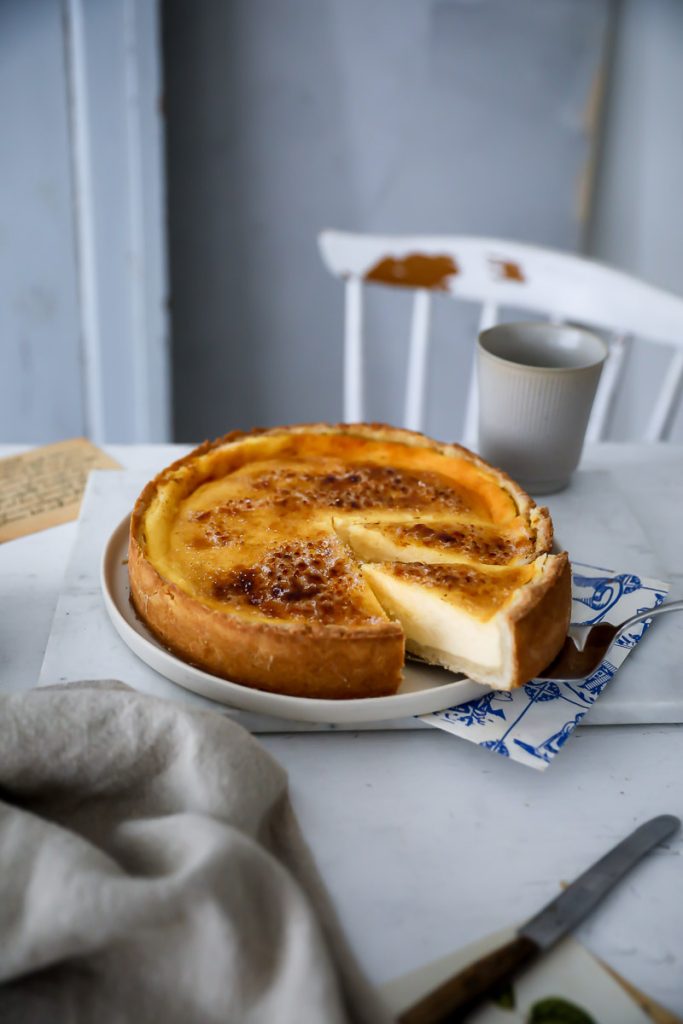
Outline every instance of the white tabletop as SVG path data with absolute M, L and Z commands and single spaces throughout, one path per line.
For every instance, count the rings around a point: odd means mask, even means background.
M 289 771 L 295 808 L 353 945 L 371 979 L 379 984 L 484 935 L 531 915 L 572 878 L 638 823 L 657 813 L 682 814 L 683 725 L 580 728 L 545 774 L 535 772 L 438 731 L 263 736 L 261 740 Z M 678 1014 L 683 1014 L 683 840 L 680 832 L 673 842 L 655 852 L 622 883 L 577 933 L 585 944 L 636 985 Z M 75 524 L 69 524 L 0 546 L 0 691 L 27 689 L 38 676 Z M 677 446 L 599 445 L 586 452 L 582 471 L 609 471 L 648 542 L 649 551 L 634 549 L 632 557 L 656 561 L 640 571 L 660 571 L 677 595 L 683 594 L 683 552 L 680 537 L 680 510 L 683 506 L 683 448 Z M 155 468 L 169 462 L 180 450 L 172 446 L 108 447 L 123 466 Z M 680 632 L 672 627 L 658 631 L 658 665 L 683 687 Z M 594 494 L 595 510 L 565 529 L 577 529 L 587 544 L 593 515 L 600 515 L 600 494 Z M 4 447 L 0 456 L 19 449 Z

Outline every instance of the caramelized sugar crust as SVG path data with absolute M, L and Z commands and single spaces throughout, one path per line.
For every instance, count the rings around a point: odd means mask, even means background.
M 399 538 L 467 553 L 484 563 L 504 564 L 515 554 L 515 542 L 505 538 L 505 524 L 519 522 L 519 506 L 491 470 L 458 448 L 444 452 L 391 439 L 314 432 L 296 434 L 271 432 L 226 446 L 218 445 L 162 475 L 143 520 L 148 526 L 147 555 L 163 576 L 220 611 L 239 610 L 248 617 L 355 624 L 384 617 L 353 559 L 334 533 L 331 516 L 405 512 L 411 522 L 386 525 Z M 437 528 L 414 520 L 420 513 L 443 514 L 446 524 L 458 516 L 459 524 Z M 528 530 L 521 542 L 533 558 L 533 540 Z
M 533 578 L 536 572 L 535 564 L 486 572 L 469 565 L 460 564 L 395 563 L 389 568 L 393 575 L 399 579 L 416 582 L 425 587 L 438 590 L 477 619 L 486 621 L 512 600 L 519 590 Z
M 487 565 L 508 565 L 513 559 L 527 560 L 535 556 L 535 533 L 530 527 L 522 528 L 513 533 L 474 522 L 450 523 L 416 522 L 407 524 L 382 524 L 382 531 L 399 546 L 419 544 L 433 550 L 450 553 L 454 556 L 466 556 L 470 559 Z
M 217 611 L 237 611 L 251 619 L 306 621 L 354 625 L 386 618 L 348 549 L 336 537 L 331 518 L 402 514 L 414 524 L 421 513 L 438 514 L 451 524 L 455 517 L 484 524 L 461 527 L 464 543 L 472 549 L 488 546 L 490 561 L 504 561 L 504 544 L 499 537 L 506 524 L 519 520 L 519 505 L 513 484 L 509 490 L 494 471 L 461 448 L 435 445 L 420 436 L 394 430 L 387 437 L 366 427 L 357 433 L 304 427 L 301 432 L 275 431 L 239 437 L 233 442 L 208 446 L 161 474 L 143 498 L 136 517 L 146 556 L 162 577 Z M 447 538 L 443 530 L 436 532 L 437 542 L 456 544 L 456 535 Z M 297 583 L 286 566 L 299 564 Z
M 324 624 L 360 624 L 371 618 L 362 601 L 366 587 L 358 568 L 331 537 L 315 541 L 290 541 L 265 552 L 258 564 L 251 566 L 239 566 L 215 578 L 212 585 L 212 595 L 226 607 L 247 604 L 268 617 L 320 622 Z M 378 608 L 377 622 L 384 618 Z
M 229 499 L 216 510 L 219 515 L 227 516 L 262 508 L 273 508 L 283 511 L 300 511 L 308 509 L 331 509 L 337 511 L 359 511 L 398 508 L 410 509 L 431 506 L 454 512 L 466 510 L 478 503 L 476 496 L 454 485 L 453 481 L 435 472 L 419 472 L 394 467 L 359 463 L 350 467 L 327 458 L 317 465 L 305 462 L 284 467 L 270 465 L 250 477 L 250 493 Z

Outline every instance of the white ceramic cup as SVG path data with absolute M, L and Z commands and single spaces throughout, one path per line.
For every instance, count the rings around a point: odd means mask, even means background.
M 578 327 L 522 322 L 498 325 L 482 332 L 478 338 L 479 452 L 484 458 L 504 470 L 533 494 L 549 494 L 565 488 L 579 463 L 587 425 L 601 372 L 608 350 L 606 343 L 595 334 Z

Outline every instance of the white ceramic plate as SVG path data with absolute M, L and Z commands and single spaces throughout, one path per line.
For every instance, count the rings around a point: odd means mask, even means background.
M 350 724 L 361 724 L 420 715 L 444 709 L 478 697 L 490 689 L 465 677 L 453 675 L 442 669 L 410 663 L 406 665 L 403 682 L 396 695 L 363 699 L 331 700 L 302 698 L 264 692 L 223 679 L 187 664 L 164 648 L 137 617 L 129 599 L 127 556 L 129 518 L 126 517 L 111 535 L 104 552 L 101 568 L 101 585 L 106 609 L 115 628 L 128 647 L 149 666 L 178 685 L 213 700 L 244 710 L 302 722 Z

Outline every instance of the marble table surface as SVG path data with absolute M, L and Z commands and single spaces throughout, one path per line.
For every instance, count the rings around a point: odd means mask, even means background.
M 371 979 L 378 985 L 493 931 L 525 919 L 634 826 L 656 813 L 683 814 L 683 725 L 663 724 L 581 727 L 546 773 L 538 773 L 435 730 L 266 735 L 260 740 L 288 770 L 295 808 L 353 947 Z M 629 570 L 670 579 L 672 595 L 683 595 L 683 546 L 680 529 L 683 500 L 683 447 L 667 445 L 602 445 L 587 449 L 575 486 L 550 505 L 561 542 L 571 550 L 581 543 L 582 559 L 606 565 L 625 554 Z M 683 836 L 681 832 L 630 874 L 576 933 L 580 941 L 638 987 L 683 1017 Z M 76 523 L 0 545 L 0 692 L 12 692 L 36 685 Z M 673 616 L 658 623 L 657 644 L 643 644 L 639 676 L 646 686 L 649 672 L 666 673 L 672 700 L 683 683 L 683 625 Z M 177 446 L 107 447 L 125 467 L 155 470 L 177 456 Z M 614 517 L 614 488 L 622 495 L 630 529 L 626 549 L 615 523 L 613 552 L 603 551 Z M 594 556 L 585 550 L 599 534 L 604 547 Z M 0 446 L 0 455 L 13 454 L 19 446 Z

